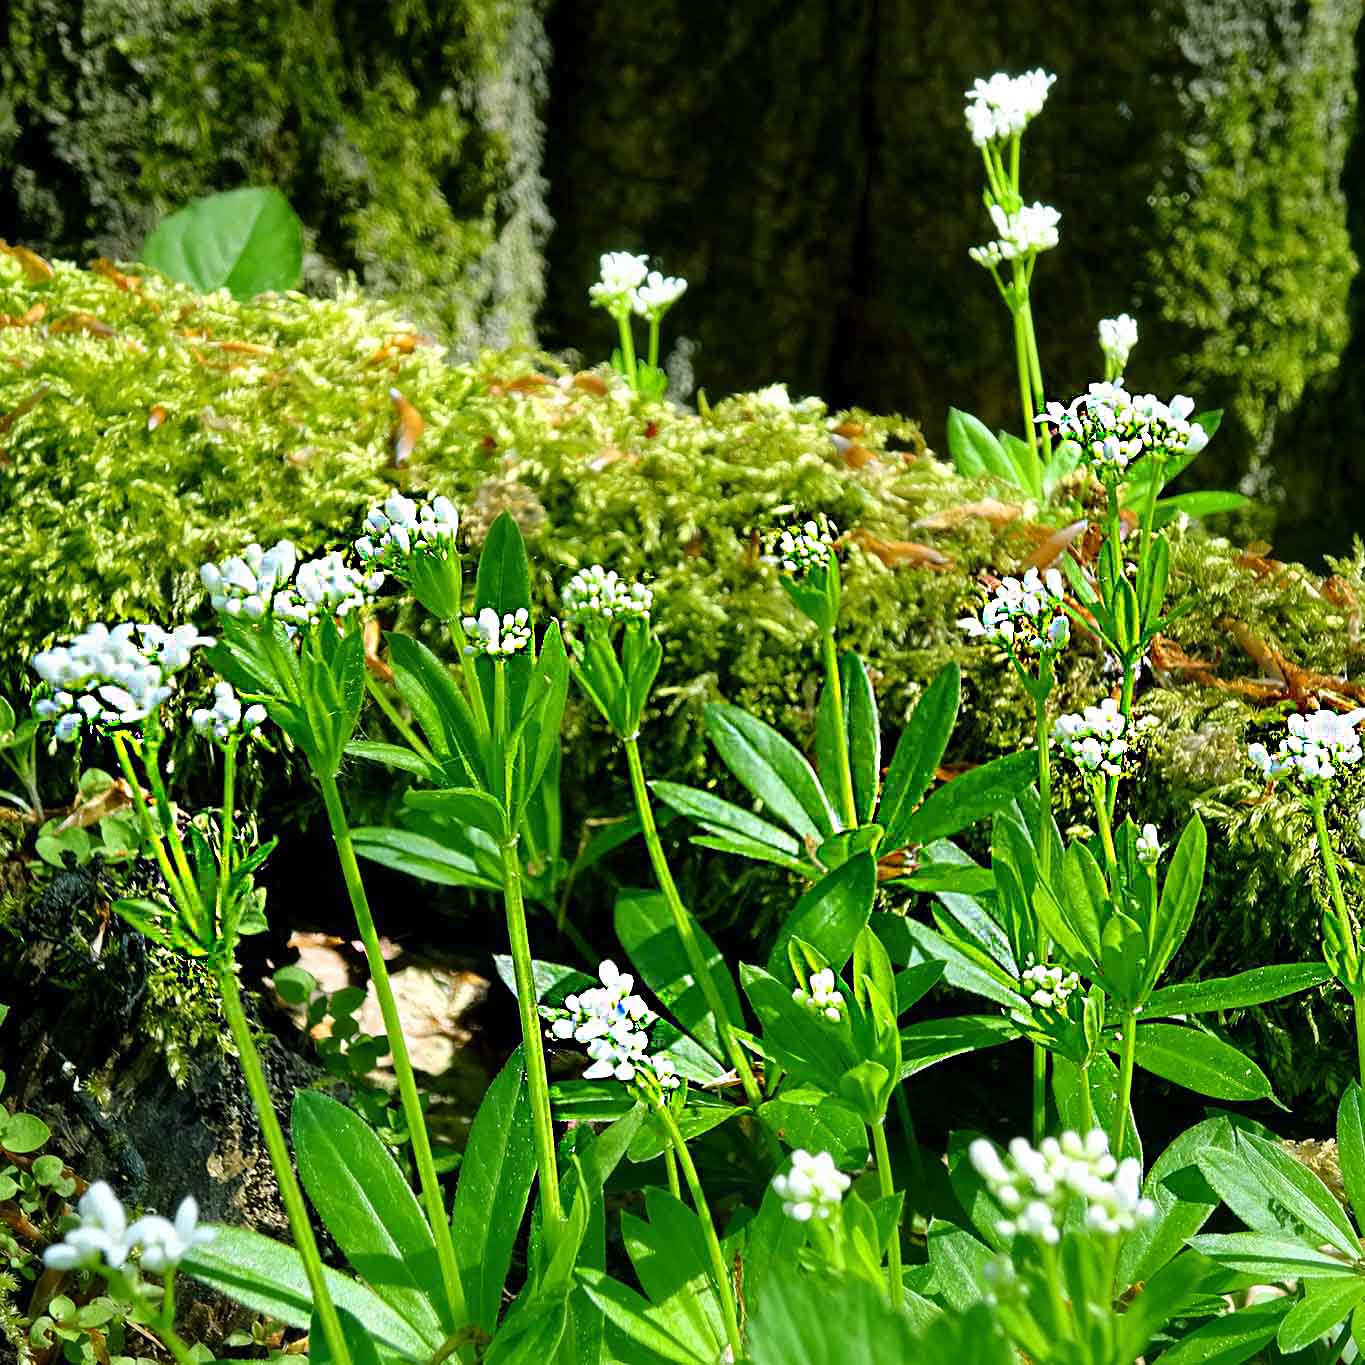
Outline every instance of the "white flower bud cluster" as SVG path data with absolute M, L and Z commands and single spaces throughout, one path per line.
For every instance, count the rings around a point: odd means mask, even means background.
M 229 557 L 220 564 L 206 563 L 200 567 L 200 580 L 209 593 L 214 610 L 229 616 L 258 620 L 270 611 L 277 593 L 290 582 L 297 566 L 297 551 L 291 542 L 282 539 L 268 551 L 253 542 L 238 556 Z
M 1055 76 L 1037 68 L 1016 78 L 999 71 L 986 80 L 977 79 L 971 90 L 965 92 L 967 127 L 975 145 L 981 146 L 1022 134 L 1028 125 L 1042 110 Z
M 348 565 L 340 553 L 333 552 L 307 562 L 299 566 L 294 585 L 277 594 L 272 606 L 276 614 L 294 626 L 305 626 L 325 618 L 335 619 L 342 618 L 363 607 L 382 582 L 382 574 L 366 574 Z
M 652 1079 L 661 1091 L 674 1089 L 681 1083 L 671 1060 L 663 1055 L 649 1055 L 648 1029 L 658 1018 L 639 995 L 633 994 L 634 976 L 621 973 L 612 960 L 604 960 L 599 966 L 600 986 L 566 997 L 562 1009 L 542 1008 L 551 1021 L 549 1032 L 555 1040 L 571 1040 L 584 1045 L 593 1064 L 583 1073 L 585 1079 L 614 1079 L 627 1084 L 641 1075 Z
M 970 616 L 958 619 L 957 626 L 973 638 L 982 638 L 1020 653 L 1056 654 L 1070 641 L 1070 622 L 1063 608 L 1065 593 L 1062 575 L 1054 568 L 1041 575 L 1036 568 L 1029 568 L 1022 579 L 1005 577 L 983 608 L 980 617 Z
M 1153 823 L 1146 823 L 1135 841 L 1135 849 L 1138 860 L 1145 865 L 1154 866 L 1160 859 L 1163 849 L 1159 839 L 1159 831 Z
M 1288 735 L 1280 743 L 1274 755 L 1270 754 L 1263 743 L 1254 743 L 1248 746 L 1249 759 L 1270 779 L 1292 772 L 1309 783 L 1331 781 L 1341 769 L 1360 763 L 1363 748 L 1357 727 L 1365 717 L 1365 707 L 1347 713 L 1319 710 L 1306 715 L 1293 714 L 1287 720 Z
M 1194 404 L 1188 396 L 1176 395 L 1167 405 L 1152 394 L 1132 396 L 1117 383 L 1092 383 L 1086 394 L 1074 399 L 1069 408 L 1052 401 L 1036 421 L 1056 426 L 1060 437 L 1077 441 L 1085 458 L 1099 467 L 1120 472 L 1144 453 L 1172 456 L 1201 451 L 1207 443 L 1208 436 L 1200 424 L 1189 420 Z
M 528 648 L 531 638 L 528 611 L 524 608 L 500 616 L 494 609 L 485 607 L 476 617 L 464 617 L 463 627 L 467 637 L 465 653 L 469 655 L 485 654 L 494 658 L 507 658 Z
M 837 1022 L 842 1019 L 845 1008 L 845 1001 L 837 986 L 836 975 L 832 969 L 826 968 L 810 975 L 807 989 L 798 988 L 793 991 L 793 998 L 811 1011 L 822 1015 L 831 1022 Z
M 354 548 L 362 564 L 371 569 L 400 572 L 410 556 L 421 549 L 454 548 L 460 525 L 458 511 L 448 498 L 441 496 L 419 502 L 394 491 L 382 505 L 371 509 L 365 521 L 366 534 L 356 540 Z
M 191 721 L 195 732 L 203 737 L 211 737 L 222 744 L 239 732 L 245 736 L 260 727 L 267 718 L 266 708 L 259 704 L 253 704 L 244 710 L 231 685 L 223 680 L 214 685 L 214 705 L 210 708 L 197 708 L 192 712 Z
M 1063 1009 L 1068 998 L 1081 987 L 1079 976 L 1074 972 L 1066 972 L 1060 967 L 1037 964 L 1025 970 L 1021 977 L 1021 993 L 1036 1007 L 1046 1009 L 1050 1008 Z
M 1131 1230 L 1157 1213 L 1153 1201 L 1141 1196 L 1141 1165 L 1134 1157 L 1117 1162 L 1109 1151 L 1107 1134 L 1097 1127 L 1083 1138 L 1075 1132 L 1064 1132 L 1059 1139 L 1045 1138 L 1037 1149 L 1021 1137 L 1010 1142 L 1007 1160 L 1002 1160 L 994 1145 L 984 1138 L 972 1142 L 968 1155 L 993 1197 L 1010 1215 L 996 1224 L 1001 1237 L 1025 1236 L 1053 1246 L 1059 1242 L 1067 1208 L 1075 1199 L 1083 1202 L 1085 1227 L 1108 1237 Z
M 1135 319 L 1126 312 L 1113 318 L 1102 319 L 1098 325 L 1099 340 L 1102 353 L 1117 375 L 1123 373 L 1132 350 L 1138 342 L 1138 329 Z
M 1103 773 L 1116 777 L 1120 775 L 1122 762 L 1127 746 L 1125 736 L 1126 722 L 1115 699 L 1105 698 L 1099 706 L 1088 706 L 1083 713 L 1067 713 L 1058 718 L 1052 737 L 1064 756 L 1070 760 L 1084 773 Z
M 1009 213 L 997 203 L 987 206 L 998 236 L 983 246 L 968 249 L 970 258 L 984 268 L 994 269 L 1004 262 L 1026 259 L 1058 246 L 1060 214 L 1055 208 L 1036 202 L 1032 205 L 1021 205 L 1015 213 Z
M 686 292 L 688 285 L 685 279 L 678 277 L 666 277 L 657 271 L 650 271 L 646 281 L 632 292 L 631 301 L 633 311 L 638 315 L 652 322 L 659 320 Z
M 808 1222 L 813 1219 L 828 1220 L 839 1208 L 844 1194 L 851 1184 L 850 1177 L 838 1170 L 829 1151 L 813 1154 L 798 1148 L 792 1154 L 790 1170 L 773 1177 L 772 1187 L 781 1199 L 784 1214 L 798 1222 Z
M 795 577 L 803 577 L 815 570 L 827 568 L 832 556 L 837 532 L 830 520 L 821 514 L 797 527 L 780 528 L 766 533 L 763 539 L 763 562 L 776 567 Z
M 566 618 L 579 625 L 595 621 L 609 622 L 633 619 L 648 620 L 652 606 L 653 591 L 642 583 L 625 581 L 614 571 L 607 571 L 600 563 L 574 573 L 561 595 Z
M 67 643 L 38 653 L 31 664 L 41 679 L 54 688 L 53 696 L 36 701 L 34 711 L 41 719 L 54 721 L 57 739 L 72 741 L 85 723 L 116 727 L 136 725 L 158 709 L 174 693 L 174 675 L 186 668 L 195 649 L 215 643 L 191 625 L 180 625 L 168 631 L 157 625 L 126 623 L 110 628 L 97 622 Z
M 140 1262 L 144 1269 L 163 1274 L 176 1266 L 193 1247 L 214 1240 L 216 1229 L 198 1226 L 198 1205 L 191 1195 L 181 1202 L 173 1222 L 159 1215 L 146 1215 L 129 1226 L 125 1208 L 107 1183 L 100 1181 L 90 1185 L 78 1204 L 79 1223 L 67 1232 L 63 1240 L 46 1249 L 43 1260 L 50 1270 L 65 1271 L 102 1265 L 115 1270 L 123 1268 L 134 1248 L 141 1247 Z

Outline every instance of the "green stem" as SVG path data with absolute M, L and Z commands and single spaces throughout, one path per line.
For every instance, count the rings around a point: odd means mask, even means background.
M 333 774 L 318 774 L 341 869 L 383 1018 L 426 1211 L 437 1252 L 437 1258 L 452 1320 L 458 1325 L 468 1316 L 445 1205 L 434 1161 L 414 1073 L 389 975 L 362 879 L 340 793 Z
M 664 1149 L 664 1154 L 668 1187 L 671 1194 L 676 1198 L 681 1198 L 677 1160 L 671 1145 Z
M 233 846 L 235 835 L 235 813 L 234 808 L 236 765 L 236 756 L 239 738 L 233 735 L 224 746 L 224 764 L 223 795 L 220 820 L 220 857 L 218 883 L 216 890 L 214 923 L 212 929 L 215 940 L 225 932 L 224 915 L 227 889 L 231 873 Z M 232 951 L 233 945 L 229 942 L 228 951 Z
M 1092 804 L 1095 811 L 1104 853 L 1106 876 L 1111 897 L 1117 897 L 1119 886 L 1118 866 L 1111 821 L 1104 786 L 1099 774 L 1095 774 L 1091 781 Z
M 1032 1046 L 1032 1120 L 1031 1133 L 1033 1145 L 1037 1147 L 1042 1141 L 1046 1132 L 1046 1106 L 1048 1055 L 1046 1048 L 1040 1043 L 1034 1042 Z
M 1029 363 L 1022 308 L 1015 304 L 1012 309 L 1021 406 L 1027 439 L 1034 457 L 1039 457 L 1038 442 L 1038 431 L 1030 383 Z
M 1095 1117 L 1093 1101 L 1090 1089 L 1090 1080 L 1089 1061 L 1079 1068 L 1080 1093 L 1082 1102 L 1083 1128 L 1083 1133 L 1088 1134 L 1095 1126 Z
M 660 342 L 661 321 L 660 317 L 651 317 L 649 323 L 648 364 L 651 369 L 658 369 Z
M 166 852 L 164 843 L 149 810 L 127 746 L 122 735 L 115 733 L 112 737 L 112 743 L 122 771 L 131 789 L 133 803 L 144 836 L 150 844 L 159 868 L 177 906 L 189 908 L 190 902 Z
M 833 630 L 822 632 L 822 659 L 833 702 L 834 720 L 833 725 L 840 796 L 845 827 L 852 830 L 858 826 L 845 719 L 842 688 L 837 651 Z
M 459 657 L 469 701 L 480 737 L 486 739 L 491 734 L 488 714 L 482 689 L 478 676 L 475 656 L 468 652 L 468 639 L 458 618 L 451 618 L 446 623 Z
M 1037 838 L 1038 865 L 1041 879 L 1046 882 L 1050 877 L 1052 807 L 1051 786 L 1050 731 L 1047 710 L 1048 695 L 1040 689 L 1035 698 L 1035 727 L 1037 751 L 1039 810 Z
M 1122 1160 L 1127 1129 L 1127 1121 L 1130 1109 L 1135 1057 L 1136 1031 L 1136 1012 L 1130 1008 L 1125 1010 L 1122 1018 L 1121 1033 L 1121 1066 L 1119 1091 L 1110 1139 L 1110 1148 L 1116 1160 Z
M 533 1123 L 533 1145 L 540 1178 L 541 1194 L 549 1225 L 556 1235 L 564 1219 L 556 1157 L 548 1078 L 537 1005 L 537 997 L 521 880 L 521 868 L 514 834 L 502 844 L 501 852 L 504 887 L 504 902 L 526 1064 Z
M 218 975 L 224 1012 L 255 1109 L 289 1221 L 295 1245 L 303 1264 L 313 1303 L 335 1365 L 350 1365 L 350 1354 L 328 1286 L 304 1200 L 247 1020 L 234 972 L 230 966 Z
M 638 393 L 638 378 L 635 352 L 629 314 L 619 314 L 617 318 L 623 366 L 627 380 L 632 390 Z
M 885 1131 L 885 1114 L 882 1120 L 869 1126 L 874 1148 L 881 1196 L 885 1198 L 895 1194 L 894 1178 Z M 892 1233 L 888 1250 L 888 1288 L 893 1305 L 900 1307 L 904 1296 L 899 1220 Z
M 152 736 L 145 741 L 141 755 L 160 821 L 190 906 L 197 910 L 201 905 L 198 888 L 170 803 L 159 765 L 160 742 L 153 730 Z
M 731 1354 L 734 1361 L 741 1361 L 744 1356 L 739 1334 L 736 1308 L 730 1278 L 719 1243 L 713 1221 L 697 1171 L 682 1135 L 667 1103 L 663 1101 L 657 1110 L 668 1132 L 688 1186 L 707 1246 Z
M 390 722 L 410 747 L 430 763 L 436 761 L 430 749 L 420 736 L 401 714 L 388 696 L 386 689 L 366 668 L 365 677 L 367 689 Z
M 690 913 L 683 904 L 665 857 L 653 815 L 637 740 L 632 737 L 624 740 L 634 801 L 655 875 L 669 909 L 694 978 L 700 987 L 726 1054 L 742 1085 L 748 1104 L 756 1110 L 761 1102 L 761 1095 L 750 1064 L 733 1033 L 728 1015 L 695 933 Z

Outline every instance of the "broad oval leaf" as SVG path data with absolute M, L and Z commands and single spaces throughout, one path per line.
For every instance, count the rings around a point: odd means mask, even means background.
M 356 1273 L 422 1336 L 439 1339 L 455 1325 L 447 1313 L 444 1323 L 434 1307 L 446 1302 L 434 1242 L 417 1200 L 388 1150 L 365 1121 L 346 1106 L 315 1090 L 296 1093 L 291 1110 L 292 1138 L 300 1176 L 314 1207 Z
M 225 287 L 240 301 L 266 291 L 281 291 L 296 288 L 302 273 L 303 242 L 301 222 L 279 189 L 252 187 L 212 194 L 196 200 L 165 218 L 144 242 L 140 260 L 169 277 L 204 293 Z

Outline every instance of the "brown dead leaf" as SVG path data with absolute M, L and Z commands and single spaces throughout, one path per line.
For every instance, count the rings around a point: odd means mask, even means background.
M 380 649 L 382 634 L 379 621 L 373 617 L 368 617 L 365 622 L 363 634 L 364 638 L 365 663 L 368 670 L 386 685 L 392 685 L 394 681 L 393 671 L 380 655 Z
M 425 429 L 425 421 L 417 410 L 397 388 L 390 388 L 389 395 L 394 409 L 395 419 L 390 434 L 391 455 L 388 463 L 391 468 L 399 469 L 406 465 Z
M 573 375 L 571 383 L 574 388 L 597 397 L 605 397 L 608 392 L 608 385 L 600 375 L 589 371 L 582 371 Z
M 832 434 L 849 441 L 858 441 L 867 433 L 864 424 L 852 421 L 846 421 L 839 424 L 832 429 Z
M 889 568 L 920 567 L 938 571 L 946 571 L 954 564 L 950 557 L 934 547 L 915 542 L 898 540 L 886 540 L 860 528 L 851 531 L 842 539 L 851 540 L 866 552 L 875 555 Z
M 20 316 L 13 316 L 0 314 L 0 328 L 27 328 L 42 320 L 46 313 L 47 307 L 46 303 L 40 302 L 34 304 Z
M 50 325 L 49 335 L 83 333 L 104 339 L 112 339 L 118 336 L 114 328 L 96 316 L 87 312 L 77 311 L 63 317 Z
M 1023 506 L 988 497 L 980 500 L 951 506 L 913 522 L 915 529 L 951 530 L 972 519 L 983 519 L 996 526 L 1003 526 L 1023 515 Z
M 22 416 L 33 410 L 44 400 L 50 391 L 51 385 L 43 384 L 32 394 L 7 412 L 0 416 L 0 436 L 7 434 L 16 421 Z
M 149 432 L 155 430 L 167 420 L 168 412 L 164 405 L 156 404 L 148 412 L 147 428 Z
M 1214 682 L 1213 674 L 1218 665 L 1218 660 L 1211 661 L 1189 655 L 1180 644 L 1170 638 L 1158 635 L 1152 641 L 1150 656 L 1154 671 L 1159 675 L 1170 675 L 1183 674 L 1206 684 Z
M 586 462 L 588 469 L 593 472 L 600 472 L 623 460 L 631 464 L 638 463 L 639 457 L 637 453 L 624 451 L 614 447 L 604 447 Z
M 878 459 L 877 454 L 866 446 L 855 442 L 845 442 L 840 451 L 844 463 L 850 468 L 856 470 L 861 469 L 874 462 Z
M 206 345 L 228 353 L 247 355 L 255 357 L 267 357 L 274 354 L 273 348 L 262 344 L 233 340 L 210 340 L 205 342 Z
M 89 262 L 89 269 L 94 273 L 107 279 L 123 292 L 141 292 L 141 283 L 138 278 L 122 273 L 110 259 L 101 257 Z
M 88 800 L 79 800 L 59 826 L 58 834 L 72 829 L 86 828 L 97 823 L 104 818 L 128 808 L 132 803 L 132 792 L 126 781 L 118 779 L 93 798 Z
M 54 278 L 55 272 L 53 268 L 46 260 L 30 249 L 21 245 L 12 246 L 0 238 L 0 253 L 8 255 L 19 263 L 28 281 L 35 284 L 47 282 Z
M 1042 571 L 1054 566 L 1061 556 L 1084 539 L 1090 523 L 1084 518 L 1047 534 L 1036 549 L 1023 560 L 1022 568 L 1036 568 Z M 1091 556 L 1086 556 L 1082 547 L 1082 562 L 1088 562 Z

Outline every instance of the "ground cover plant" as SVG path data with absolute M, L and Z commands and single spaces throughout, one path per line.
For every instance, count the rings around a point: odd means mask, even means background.
M 847 565 L 868 551 L 795 490 L 732 539 L 817 644 L 804 734 L 736 696 L 700 707 L 703 763 L 655 771 L 667 657 L 688 640 L 660 630 L 656 582 L 633 561 L 534 563 L 515 507 L 487 513 L 475 553 L 465 549 L 471 508 L 437 487 L 387 489 L 310 554 L 287 539 L 220 546 L 198 564 L 199 599 L 180 615 L 65 630 L 32 654 L 33 721 L 3 712 L 10 804 L 39 823 L 39 742 L 107 754 L 128 799 L 100 846 L 147 871 L 119 881 L 112 911 L 160 953 L 189 961 L 216 992 L 277 1180 L 291 1241 L 200 1220 L 194 1200 L 132 1218 L 114 1190 L 33 1153 L 49 1138 L 41 1121 L 16 1113 L 0 1132 L 26 1219 L 46 1244 L 29 1341 L 75 1360 L 112 1358 L 105 1327 L 137 1332 L 181 1363 L 206 1358 L 178 1314 L 188 1279 L 306 1336 L 308 1357 L 333 1361 L 816 1362 L 850 1359 L 1106 1362 L 1356 1358 L 1365 1261 L 1354 1213 L 1365 1194 L 1365 978 L 1348 829 L 1363 751 L 1349 681 L 1293 674 L 1292 711 L 1261 713 L 1252 741 L 1236 736 L 1245 791 L 1305 821 L 1324 892 L 1296 953 L 1223 975 L 1191 970 L 1186 945 L 1211 899 L 1209 829 L 1197 810 L 1148 820 L 1136 798 L 1163 711 L 1141 687 L 1209 587 L 1180 567 L 1186 519 L 1235 506 L 1231 495 L 1169 491 L 1216 432 L 1219 415 L 1124 387 L 1131 318 L 1101 326 L 1106 375 L 1069 403 L 1048 397 L 1027 299 L 1036 256 L 1056 243 L 1056 215 L 1020 195 L 1020 142 L 1050 83 L 1038 72 L 980 82 L 968 96 L 968 129 L 984 154 L 995 240 L 978 252 L 1009 307 L 1018 349 L 1023 438 L 957 415 L 951 452 L 960 471 L 1055 509 L 1049 555 L 959 595 L 945 628 L 997 664 L 1026 741 L 947 776 L 965 693 L 955 658 L 922 677 L 899 725 L 884 723 L 886 693 L 848 628 Z M 242 940 L 267 926 L 266 884 L 278 839 L 241 805 L 241 772 L 265 747 L 290 754 L 319 798 L 392 1055 L 397 1110 L 378 1125 L 345 1086 L 274 1095 L 240 980 Z M 516 1000 L 520 1039 L 477 1112 L 456 1174 L 438 1160 L 369 892 L 376 866 L 475 894 L 501 911 L 504 983 Z M 1310 991 L 1340 1000 L 1358 1039 L 1335 1103 L 1339 1181 L 1328 1184 L 1243 1106 L 1278 1099 L 1273 1078 L 1221 1021 Z M 614 403 L 660 403 L 659 322 L 684 286 L 613 252 L 591 297 L 619 324 Z M 1002 1047 L 1029 1076 L 1027 1113 L 985 1113 L 938 1152 L 918 1139 L 920 1077 Z M 605 959 L 563 963 L 533 951 L 533 911 L 562 917 L 612 852 L 638 844 L 646 885 L 605 885 L 615 946 Z M 564 852 L 566 725 L 575 705 L 593 715 L 600 770 L 616 768 L 630 807 L 570 857 Z M 686 897 L 679 858 L 732 888 L 750 866 L 773 869 L 771 923 L 736 961 L 720 951 Z M 1212 1104 L 1157 1154 L 1133 1085 L 1141 1070 Z M 62 864 L 90 851 L 62 824 L 43 824 L 38 855 Z M 422 433 L 394 397 L 391 469 L 401 474 Z M 371 800 L 373 772 L 398 783 L 389 802 Z M 1061 676 L 1090 689 L 1066 710 Z M 188 770 L 212 800 L 176 790 Z M 782 390 L 755 400 L 785 413 Z

